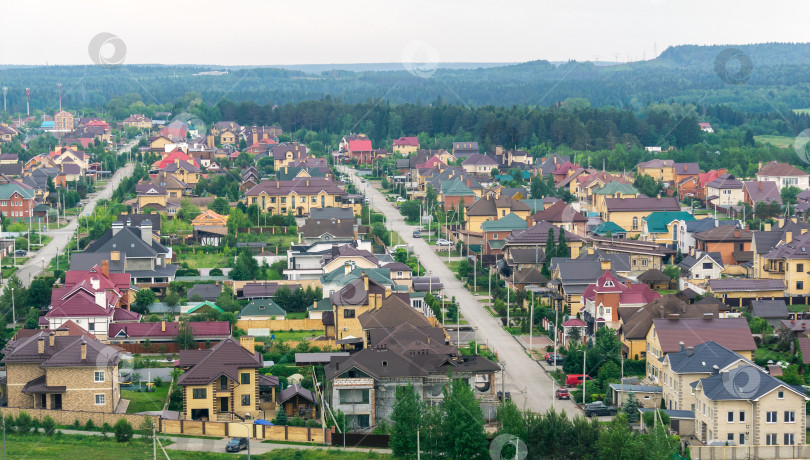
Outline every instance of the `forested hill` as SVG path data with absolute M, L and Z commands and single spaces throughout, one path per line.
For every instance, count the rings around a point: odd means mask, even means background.
M 70 108 L 103 107 L 113 97 L 141 100 L 147 104 L 171 104 L 193 92 L 211 105 L 224 98 L 236 102 L 248 101 L 263 105 L 294 103 L 328 96 L 350 103 L 379 100 L 391 103 L 430 104 L 440 100 L 447 104 L 471 106 L 550 106 L 570 98 L 585 98 L 593 107 L 611 106 L 641 110 L 650 104 L 660 102 L 698 103 L 702 105 L 726 104 L 748 112 L 788 112 L 793 109 L 810 107 L 810 44 L 767 44 L 733 46 L 750 59 L 750 69 L 733 81 L 717 75 L 718 56 L 729 56 L 725 46 L 678 46 L 667 49 L 655 60 L 607 66 L 573 61 L 558 65 L 540 60 L 518 64 L 481 68 L 437 68 L 435 72 L 409 73 L 404 66 L 382 67 L 400 69 L 356 72 L 338 68 L 316 74 L 290 69 L 236 67 L 221 75 L 197 75 L 201 72 L 226 69 L 216 66 L 128 65 L 110 68 L 96 66 L 0 67 L 0 85 L 9 87 L 8 102 L 10 111 L 18 114 L 25 111 L 25 87 L 31 87 L 31 108 L 52 111 L 58 106 L 57 83 L 63 83 L 63 106 Z M 727 72 L 736 73 L 740 67 L 740 59 L 730 59 Z

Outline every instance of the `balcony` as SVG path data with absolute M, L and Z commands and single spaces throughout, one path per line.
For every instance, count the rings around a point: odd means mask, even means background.
M 781 265 L 766 265 L 762 268 L 767 272 L 772 273 L 783 274 L 785 273 L 784 268 L 784 266 L 780 264 Z

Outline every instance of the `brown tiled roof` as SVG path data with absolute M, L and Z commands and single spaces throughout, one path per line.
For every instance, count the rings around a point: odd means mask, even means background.
M 702 318 L 704 313 L 711 313 L 717 317 L 718 309 L 716 305 L 705 305 L 689 304 L 672 294 L 668 294 L 645 305 L 636 311 L 631 315 L 627 315 L 623 312 L 623 308 L 619 308 L 619 313 L 622 318 L 623 324 L 621 327 L 624 337 L 628 339 L 645 339 L 653 322 L 653 318 L 666 318 L 671 314 L 678 314 L 682 318 Z
M 709 280 L 709 286 L 710 290 L 715 293 L 744 291 L 746 292 L 761 291 L 777 291 L 785 289 L 785 285 L 782 279 L 743 279 L 725 278 L 727 279 Z
M 810 337 L 799 337 L 798 339 L 799 349 L 801 353 L 802 361 L 803 364 L 810 364 Z
M 299 195 L 316 195 L 322 191 L 332 195 L 343 195 L 344 191 L 333 182 L 329 180 L 321 178 L 312 178 L 302 177 L 287 181 L 274 181 L 266 180 L 261 182 L 246 192 L 246 196 L 257 196 L 263 193 L 272 196 L 287 196 L 294 192 Z
M 772 176 L 808 176 L 809 174 L 787 163 L 779 163 L 774 160 L 763 165 L 761 169 L 756 173 L 757 175 Z
M 700 172 L 700 168 L 698 163 L 675 163 L 674 168 L 675 174 L 680 175 L 698 175 Z
M 643 168 L 670 168 L 674 165 L 674 161 L 670 159 L 663 160 L 659 159 L 655 159 L 640 163 L 636 166 Z
M 751 231 L 744 229 L 740 229 L 733 225 L 725 225 L 717 227 L 694 234 L 694 239 L 700 241 L 738 242 L 752 241 L 753 234 Z
M 417 327 L 432 327 L 425 317 L 407 303 L 396 296 L 391 295 L 383 300 L 381 307 L 374 310 L 368 311 L 358 316 L 358 319 L 363 329 L 380 328 L 387 328 L 392 329 L 401 324 L 406 323 L 410 323 Z
M 658 340 L 664 353 L 675 352 L 679 351 L 680 347 L 679 343 L 683 342 L 686 347 L 692 347 L 709 341 L 713 341 L 733 351 L 753 351 L 757 348 L 746 319 L 742 318 L 718 318 L 714 315 L 701 318 L 682 318 L 674 320 L 669 318 L 658 318 L 653 320 Z
M 237 339 L 231 337 L 218 343 L 208 350 L 207 356 L 200 359 L 200 353 L 192 353 L 191 359 L 187 358 L 185 350 L 180 352 L 180 366 L 185 367 L 192 365 L 191 369 L 182 374 L 177 381 L 179 385 L 205 385 L 224 375 L 235 382 L 239 382 L 238 369 L 249 368 L 260 368 L 263 364 L 262 356 L 257 352 L 251 352 L 244 348 Z
M 9 343 L 3 351 L 6 356 L 2 359 L 2 363 L 39 363 L 41 367 L 78 367 L 106 365 L 112 366 L 117 365 L 121 357 L 121 353 L 118 349 L 104 344 L 97 340 L 84 336 L 54 336 L 54 345 L 50 346 L 50 333 L 43 331 L 41 333 Z M 86 359 L 81 359 L 81 345 L 86 343 Z M 44 351 L 40 354 L 38 350 L 38 344 L 41 337 L 44 342 Z
M 336 237 L 353 239 L 355 235 L 354 230 L 355 221 L 352 219 L 308 219 L 303 226 L 299 227 L 299 232 L 305 237 L 319 237 L 323 234 L 328 233 Z
M 467 210 L 466 214 L 469 216 L 498 216 L 497 208 L 508 208 L 512 211 L 530 211 L 529 206 L 519 200 L 508 197 L 493 198 L 488 196 L 484 198 L 479 199 L 467 206 Z
M 606 209 L 611 212 L 656 211 L 680 211 L 680 206 L 677 199 L 672 197 L 657 198 L 643 197 L 635 198 L 605 198 Z
M 744 183 L 745 190 L 753 203 L 763 202 L 767 203 L 776 202 L 782 205 L 782 201 L 779 189 L 777 183 L 773 181 L 748 181 Z
M 577 211 L 571 206 L 561 200 L 556 202 L 545 210 L 536 213 L 531 217 L 536 221 L 546 221 L 554 223 L 559 222 L 587 222 L 587 219 L 581 212 Z

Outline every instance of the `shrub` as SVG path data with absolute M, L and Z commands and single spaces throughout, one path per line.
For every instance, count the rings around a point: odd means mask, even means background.
M 92 419 L 88 419 L 84 427 L 86 431 L 93 431 L 97 428 L 96 427 Z
M 131 424 L 124 418 L 120 418 L 114 425 L 113 427 L 116 441 L 121 442 L 125 442 L 129 441 L 132 437 L 133 433 L 133 428 Z
M 209 276 L 223 276 L 223 271 L 219 268 L 214 268 L 209 271 Z
M 75 419 L 72 426 L 73 426 L 74 429 L 81 429 L 82 426 L 79 420 L 77 419 Z
M 100 429 L 101 435 L 106 438 L 109 433 L 113 431 L 113 427 L 107 422 L 104 422 Z
M 33 424 L 33 420 L 29 414 L 25 411 L 21 411 L 17 418 L 16 425 L 18 433 L 28 433 L 34 425 Z
M 320 421 L 315 419 L 310 419 L 305 421 L 305 426 L 310 427 L 320 427 L 321 425 Z
M 285 411 L 282 409 L 283 410 L 279 410 L 279 411 L 276 418 L 276 424 L 281 425 L 286 425 L 289 423 L 288 418 Z
M 42 420 L 41 425 L 43 429 L 46 436 L 50 436 L 53 434 L 54 430 L 56 424 L 54 419 L 47 414 Z
M 143 439 L 145 443 L 152 443 L 153 428 L 154 430 L 152 419 L 148 417 L 145 417 L 142 423 L 138 427 L 139 431 L 142 435 L 142 439 Z
M 163 384 L 163 382 L 162 378 L 158 377 L 155 377 L 153 380 L 154 385 L 157 389 L 158 388 Z
M 293 417 L 289 419 L 289 425 L 292 426 L 302 427 L 305 426 L 305 422 L 306 423 L 304 419 L 300 417 Z

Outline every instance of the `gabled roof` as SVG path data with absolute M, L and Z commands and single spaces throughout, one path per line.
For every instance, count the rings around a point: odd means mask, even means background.
M 641 212 L 648 211 L 652 212 L 657 211 L 680 211 L 680 206 L 676 198 L 668 197 L 659 198 L 639 197 L 634 198 L 605 198 L 606 209 L 610 212 Z
M 2 352 L 6 355 L 1 361 L 6 364 L 13 363 L 38 363 L 42 367 L 77 367 L 116 366 L 120 360 L 121 356 L 120 350 L 102 343 L 95 339 L 84 336 L 54 336 L 54 345 L 50 346 L 50 332 L 43 331 L 29 337 L 8 343 Z M 86 359 L 81 359 L 81 345 L 86 344 Z M 40 338 L 44 343 L 44 353 L 39 353 L 38 346 Z
M 771 162 L 765 163 L 756 174 L 758 176 L 762 175 L 765 176 L 795 176 L 801 177 L 810 175 L 807 173 L 793 166 L 786 163 L 780 163 L 772 160 Z
M 676 175 L 698 175 L 700 172 L 700 168 L 698 163 L 674 163 L 673 168 Z
M 751 312 L 753 316 L 768 319 L 788 319 L 788 310 L 784 300 L 780 299 L 778 300 L 753 300 L 751 303 Z
M 313 404 L 317 402 L 314 394 L 310 391 L 296 384 L 293 384 L 284 389 L 279 392 L 278 401 L 280 405 L 296 396 L 299 396 L 309 401 Z
M 657 282 L 668 282 L 672 280 L 669 277 L 661 271 L 657 269 L 649 269 L 637 277 L 639 281 L 646 283 Z
M 442 189 L 441 193 L 445 196 L 475 196 L 474 191 L 470 188 L 460 179 L 448 181 L 442 184 Z
M 623 323 L 621 328 L 623 336 L 628 339 L 645 339 L 653 322 L 653 318 L 666 318 L 671 314 L 678 314 L 682 318 L 702 318 L 705 313 L 710 313 L 716 316 L 719 311 L 717 305 L 707 304 L 688 304 L 673 294 L 668 294 L 645 305 L 639 309 L 632 310 L 628 316 L 620 307 L 619 313 Z
M 679 318 L 674 320 L 670 318 L 657 318 L 652 320 L 663 353 L 668 353 L 679 350 L 679 343 L 683 342 L 687 347 L 696 345 L 712 340 L 733 351 L 752 351 L 757 348 L 746 319 L 742 318 L 717 318 L 713 315 L 709 315 L 702 318 Z
M 665 233 L 669 231 L 668 226 L 671 223 L 676 220 L 683 221 L 691 221 L 695 220 L 694 216 L 688 212 L 684 211 L 662 211 L 658 212 L 653 212 L 642 219 L 647 223 L 647 228 L 650 233 Z
M 392 329 L 401 324 L 407 323 L 419 328 L 429 328 L 433 327 L 425 316 L 397 296 L 390 295 L 382 300 L 382 306 L 364 313 L 358 316 L 361 327 L 365 330 L 373 328 L 385 328 Z
M 546 209 L 536 213 L 531 217 L 536 221 L 546 221 L 554 223 L 559 222 L 571 223 L 582 222 L 587 222 L 587 218 L 580 212 L 575 210 L 572 206 L 562 201 L 557 201 Z
M 476 153 L 471 155 L 462 162 L 462 165 L 488 166 L 497 166 L 498 162 L 491 157 L 485 154 L 480 154 Z
M 263 366 L 263 356 L 257 352 L 251 352 L 244 348 L 236 338 L 229 337 L 210 348 L 206 356 L 199 360 L 197 356 L 193 357 L 193 366 L 179 377 L 178 384 L 183 386 L 192 385 L 205 385 L 224 375 L 234 382 L 239 382 L 238 370 L 245 368 L 259 368 Z M 190 363 L 184 359 L 187 350 L 181 350 L 179 367 L 185 367 Z
M 287 312 L 271 299 L 252 299 L 239 313 L 239 317 L 262 316 L 286 316 Z
M 727 400 L 757 400 L 777 389 L 781 388 L 801 396 L 804 400 L 808 399 L 805 393 L 766 373 L 761 368 L 750 365 L 735 368 L 700 380 L 691 384 L 693 388 L 701 389 L 706 397 L 712 401 Z M 756 375 L 759 378 L 752 378 L 752 374 Z
M 517 200 L 507 197 L 495 198 L 487 196 L 487 197 L 479 199 L 467 206 L 467 210 L 466 214 L 469 216 L 498 216 L 497 208 L 509 208 L 512 212 L 517 211 L 529 211 L 528 205 Z
M 722 255 L 718 252 L 708 252 L 700 254 L 696 256 L 685 256 L 682 260 L 678 265 L 680 268 L 687 270 L 691 270 L 696 264 L 700 263 L 704 263 L 704 259 L 708 259 L 712 262 L 718 265 L 722 268 L 724 268 L 724 265 L 722 261 Z
M 722 174 L 712 181 L 706 185 L 709 187 L 719 189 L 743 189 L 743 183 L 730 174 Z
M 606 184 L 598 190 L 594 192 L 594 194 L 601 195 L 614 195 L 620 193 L 623 195 L 638 195 L 638 190 L 630 184 L 621 182 L 616 180 L 612 180 Z
M 744 184 L 745 190 L 750 198 L 751 202 L 755 204 L 761 202 L 767 203 L 776 202 L 781 205 L 782 201 L 777 182 L 771 181 L 748 181 L 743 183 Z
M 545 246 L 548 236 L 549 230 L 553 231 L 555 242 L 559 240 L 559 231 L 565 231 L 566 242 L 577 241 L 581 241 L 581 238 L 570 232 L 566 231 L 546 221 L 540 221 L 525 230 L 517 230 L 507 237 L 505 239 L 507 245 L 533 245 L 538 244 Z
M 663 360 L 677 374 L 712 374 L 713 370 L 713 366 L 717 366 L 721 372 L 733 364 L 743 361 L 749 365 L 754 365 L 751 361 L 745 358 L 741 355 L 721 345 L 714 341 L 710 340 L 696 345 L 690 350 L 679 351 L 668 353 Z
M 612 235 L 628 233 L 622 228 L 618 225 L 611 221 L 608 221 L 601 224 L 594 228 L 591 232 L 598 235 L 606 235 L 609 231 Z
M 670 159 L 660 160 L 662 159 L 655 159 L 640 163 L 636 167 L 645 168 L 670 168 L 674 165 L 674 161 Z
M 528 228 L 528 224 L 527 221 L 513 213 L 510 213 L 505 216 L 496 220 L 488 220 L 482 223 L 481 226 L 482 230 L 486 232 L 519 230 Z
M 224 313 L 224 311 L 214 303 L 209 301 L 204 301 L 188 310 L 187 314 L 192 314 L 206 307 L 214 310 L 220 313 Z
M 740 229 L 733 225 L 725 225 L 700 232 L 694 234 L 694 239 L 700 241 L 738 242 L 752 241 L 753 233 L 746 229 Z

